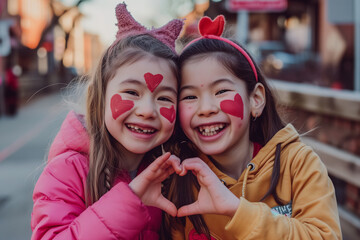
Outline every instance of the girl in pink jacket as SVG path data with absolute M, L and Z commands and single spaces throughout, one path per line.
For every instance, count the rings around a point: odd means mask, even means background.
M 179 160 L 168 153 L 162 154 L 161 147 L 171 136 L 175 125 L 178 84 L 177 61 L 174 45 L 183 24 L 181 20 L 173 20 L 160 29 L 148 30 L 135 21 L 126 9 L 126 4 L 119 4 L 116 8 L 116 13 L 118 30 L 115 41 L 105 52 L 101 59 L 94 75 L 88 82 L 86 118 L 70 111 L 50 149 L 49 160 L 34 189 L 33 198 L 34 203 L 31 222 L 32 239 L 158 239 L 161 220 L 161 209 L 175 217 L 177 210 L 173 203 L 164 198 L 161 193 L 161 182 L 175 171 L 180 173 Z

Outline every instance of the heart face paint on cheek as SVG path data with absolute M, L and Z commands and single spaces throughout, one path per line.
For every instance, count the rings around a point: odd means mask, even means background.
M 120 115 L 133 108 L 134 104 L 134 102 L 130 100 L 122 100 L 121 96 L 117 94 L 116 94 L 112 96 L 110 104 L 111 109 L 113 118 L 116 120 Z
M 240 95 L 238 94 L 236 94 L 234 98 L 234 100 L 225 100 L 220 103 L 220 107 L 222 111 L 229 114 L 240 118 L 243 119 L 243 114 L 244 108 L 242 99 Z
M 160 74 L 153 75 L 153 74 L 149 72 L 144 74 L 144 78 L 146 82 L 148 88 L 152 93 L 156 88 L 159 84 L 160 84 L 163 79 L 163 76 Z
M 164 107 L 160 108 L 160 114 L 164 117 L 169 120 L 170 123 L 173 123 L 175 119 L 176 116 L 174 106 L 171 106 L 171 108 L 168 108 Z

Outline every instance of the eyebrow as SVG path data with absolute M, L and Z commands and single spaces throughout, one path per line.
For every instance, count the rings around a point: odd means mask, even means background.
M 226 78 L 221 78 L 223 79 L 219 79 L 211 83 L 210 86 L 214 86 L 222 83 L 227 83 L 234 84 L 234 82 Z
M 125 80 L 124 81 L 119 83 L 119 85 L 127 83 L 125 84 L 134 84 L 139 85 L 143 85 L 145 84 L 137 80 L 133 79 L 127 79 Z
M 210 87 L 213 87 L 219 84 L 223 83 L 227 83 L 234 84 L 234 82 L 226 78 L 222 78 L 217 80 L 216 80 L 210 84 Z M 196 89 L 196 87 L 192 85 L 186 85 L 182 87 L 181 86 L 180 92 L 183 91 L 187 89 Z
M 145 86 L 147 87 L 145 82 L 140 81 L 135 79 L 127 79 L 122 82 L 118 84 L 133 84 L 141 86 Z M 157 89 L 160 89 L 162 91 L 168 91 L 172 92 L 176 95 L 177 95 L 177 91 L 172 87 L 168 86 L 160 86 L 156 87 L 155 91 L 160 91 Z
M 162 90 L 160 91 L 168 91 L 172 92 L 176 95 L 177 95 L 177 91 L 172 87 L 166 86 L 159 86 L 159 88 L 157 88 Z

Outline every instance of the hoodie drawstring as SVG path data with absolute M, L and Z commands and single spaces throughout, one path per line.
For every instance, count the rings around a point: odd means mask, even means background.
M 245 198 L 246 185 L 249 172 L 255 168 L 255 165 L 253 163 L 249 163 L 247 166 L 247 168 L 245 174 L 243 183 L 242 188 L 242 197 Z

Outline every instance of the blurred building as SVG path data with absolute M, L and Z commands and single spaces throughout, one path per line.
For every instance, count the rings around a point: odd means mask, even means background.
M 83 74 L 88 73 L 92 69 L 102 50 L 102 45 L 98 37 L 85 32 L 80 23 L 82 15 L 77 6 L 66 6 L 57 0 L 0 0 L 1 20 L 0 30 L 3 35 L 3 39 L 9 38 L 10 45 L 3 41 L 0 43 L 0 75 L 3 74 L 6 64 L 18 68 L 20 99 L 23 102 L 28 100 L 34 93 L 39 92 L 41 93 L 65 87 L 68 82 L 79 74 Z
M 251 1 L 232 0 L 210 0 L 206 10 L 198 11 L 200 4 L 195 5 L 192 17 L 187 19 L 186 26 L 186 37 L 193 38 L 197 36 L 197 22 L 203 14 L 212 17 L 222 13 L 227 18 L 226 35 L 236 39 L 247 46 L 247 48 L 261 65 L 263 70 L 268 77 L 294 82 L 304 82 L 326 87 L 351 90 L 355 89 L 355 53 L 355 27 L 354 0 L 346 0 L 341 2 L 334 0 L 290 0 L 252 1 L 260 3 L 251 7 L 242 10 L 239 3 L 250 6 Z M 240 25 L 238 10 L 242 12 L 248 9 L 245 26 Z M 279 2 L 278 6 L 269 10 L 269 6 L 263 7 L 264 3 Z M 231 9 L 230 4 L 239 7 Z M 201 13 L 194 17 L 196 12 Z

